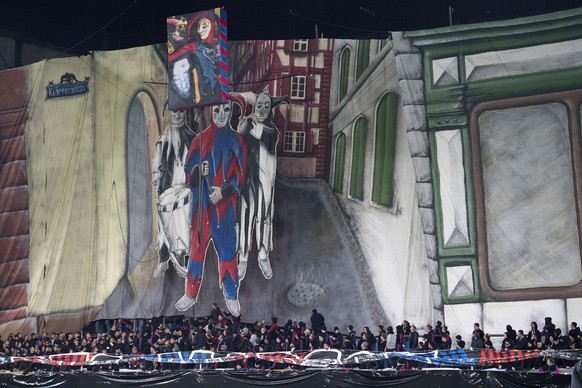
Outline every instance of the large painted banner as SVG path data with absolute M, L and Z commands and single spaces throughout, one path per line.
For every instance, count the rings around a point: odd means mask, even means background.
M 333 40 L 300 41 L 295 49 L 292 41 L 232 42 L 230 50 L 239 54 L 251 51 L 270 50 L 269 75 L 253 55 L 231 71 L 232 85 L 225 104 L 170 111 L 164 46 L 150 46 L 114 52 L 99 52 L 90 57 L 50 60 L 2 74 L 20 83 L 22 111 L 20 115 L 20 170 L 3 169 L 2 176 L 15 180 L 19 171 L 25 170 L 23 213 L 23 227 L 4 239 L 12 263 L 22 256 L 19 267 L 10 267 L 20 275 L 5 279 L 2 320 L 4 326 L 23 325 L 33 331 L 79 327 L 92 320 L 125 317 L 142 318 L 184 314 L 194 316 L 208 315 L 212 303 L 218 302 L 226 312 L 245 321 L 277 318 L 309 321 L 312 309 L 321 308 L 328 320 L 337 321 L 349 310 L 348 318 L 358 326 L 387 320 L 372 285 L 372 275 L 344 218 L 341 207 L 326 182 L 328 136 L 326 113 L 329 109 Z M 82 80 L 84 93 L 62 93 L 61 97 L 47 99 L 47 87 L 67 88 L 77 80 Z M 24 254 L 12 247 L 28 233 Z M 318 67 L 307 66 L 307 55 Z M 16 194 L 6 200 L 16 206 Z
M 203 42 L 185 42 L 194 35 L 216 37 L 217 11 L 168 19 L 168 45 L 148 46 L 71 58 L 53 59 L 0 73 L 0 332 L 78 330 L 84 323 L 100 319 L 209 315 L 213 303 L 243 322 L 269 320 L 310 322 L 314 308 L 324 315 L 326 327 L 397 325 L 405 320 L 424 330 L 440 320 L 453 333 L 470 339 L 473 322 L 500 339 L 506 324 L 529 331 L 531 323 L 548 318 L 564 330 L 582 309 L 582 269 L 580 249 L 581 160 L 580 143 L 582 87 L 581 36 L 582 10 L 439 30 L 402 32 L 377 40 L 310 39 L 228 42 L 228 90 L 221 90 L 196 54 L 213 50 Z M 223 99 L 195 101 L 197 96 L 214 91 Z
M 226 94 L 228 90 L 228 65 L 226 17 L 226 9 L 217 8 L 212 10 L 167 18 L 168 75 L 169 79 L 168 105 L 171 110 L 190 108 L 227 102 Z

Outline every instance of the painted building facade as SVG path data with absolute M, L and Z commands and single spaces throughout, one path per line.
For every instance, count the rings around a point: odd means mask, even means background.
M 582 10 L 577 10 L 506 21 L 394 34 L 394 42 L 411 155 L 415 162 L 419 210 L 425 225 L 433 225 L 424 231 L 427 250 L 434 252 L 433 258 L 438 264 L 445 318 L 452 332 L 470 334 L 469 321 L 481 322 L 486 332 L 501 335 L 507 323 L 527 329 L 531 321 L 552 317 L 557 327 L 565 328 L 582 308 L 582 272 L 580 244 L 580 132 L 582 92 L 581 34 Z
M 281 106 L 278 110 L 279 117 L 275 117 L 277 126 L 281 132 L 281 138 L 277 146 L 278 163 L 278 173 L 289 177 L 322 178 L 326 176 L 328 144 L 329 93 L 332 69 L 332 52 L 334 41 L 329 39 L 303 39 L 299 40 L 281 40 L 232 42 L 230 47 L 231 53 L 232 89 L 238 92 L 251 91 L 256 93 L 267 91 L 274 96 L 290 96 L 290 104 Z
M 423 229 L 416 200 L 412 159 L 408 150 L 405 126 L 392 42 L 388 40 L 336 40 L 334 48 L 334 74 L 331 88 L 330 127 L 332 134 L 332 148 L 329 181 L 370 269 L 372 279 L 390 324 L 397 325 L 405 319 L 420 327 L 442 318 L 442 306 L 437 269 L 424 248 Z

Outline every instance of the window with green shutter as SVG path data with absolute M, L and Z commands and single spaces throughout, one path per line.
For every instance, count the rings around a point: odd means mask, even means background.
M 398 99 L 397 95 L 392 93 L 385 94 L 379 104 L 377 109 L 376 116 L 374 166 L 372 197 L 372 201 L 383 205 L 390 206 L 392 201 L 395 151 L 397 117 Z
M 334 173 L 333 188 L 334 192 L 338 193 L 342 193 L 343 188 L 343 184 L 345 161 L 345 151 L 346 137 L 344 133 L 340 133 L 336 141 L 336 145 L 334 167 Z
M 369 65 L 370 51 L 370 40 L 360 40 L 358 46 L 357 56 L 356 73 L 356 79 L 359 78 Z
M 365 156 L 366 138 L 367 130 L 367 120 L 363 117 L 359 117 L 355 124 L 353 135 L 353 142 L 352 161 L 350 183 L 350 196 L 356 198 L 363 199 L 363 188 L 364 178 Z
M 339 102 L 346 96 L 348 88 L 349 72 L 349 68 L 351 51 L 347 46 L 343 51 L 341 55 L 340 64 L 340 71 L 339 94 Z

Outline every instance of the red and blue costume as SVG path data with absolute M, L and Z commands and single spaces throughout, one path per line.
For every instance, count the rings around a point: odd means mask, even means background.
M 222 288 L 225 299 L 238 300 L 239 281 L 237 271 L 237 216 L 238 202 L 245 176 L 247 157 L 246 146 L 243 137 L 234 131 L 229 125 L 219 128 L 214 123 L 194 138 L 190 147 L 185 167 L 186 177 L 192 192 L 192 211 L 190 256 L 186 284 L 186 297 L 197 299 L 203 275 L 207 248 L 212 239 L 219 261 L 219 283 Z M 212 186 L 221 188 L 222 199 L 215 204 L 209 200 Z M 208 175 L 202 178 L 200 166 L 204 161 L 208 162 L 209 168 Z

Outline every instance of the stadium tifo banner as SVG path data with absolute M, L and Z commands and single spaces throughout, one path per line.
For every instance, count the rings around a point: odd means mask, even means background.
M 314 368 L 328 368 L 332 367 L 359 368 L 368 363 L 390 359 L 417 363 L 427 367 L 487 367 L 543 357 L 553 357 L 558 359 L 577 360 L 582 359 L 582 351 L 529 351 L 511 350 L 507 351 L 483 350 L 467 350 L 459 349 L 448 351 L 437 351 L 422 353 L 400 352 L 385 352 L 381 353 L 361 352 L 342 352 L 338 350 L 318 350 L 301 353 L 288 352 L 244 353 L 217 353 L 209 351 L 176 352 L 148 355 L 126 355 L 118 356 L 96 353 L 75 353 L 29 357 L 0 357 L 0 365 L 10 363 L 28 362 L 46 365 L 67 366 L 86 366 L 119 364 L 143 360 L 153 362 L 173 364 L 192 364 L 196 365 L 228 363 L 251 359 L 268 361 L 272 363 Z
M 570 387 L 571 376 L 540 373 L 524 373 L 496 371 L 450 370 L 414 371 L 402 372 L 330 370 L 271 371 L 267 372 L 255 371 L 217 371 L 205 370 L 201 371 L 183 370 L 158 373 L 115 373 L 110 372 L 58 373 L 35 373 L 24 375 L 0 374 L 0 385 L 11 387 L 33 386 L 54 387 L 85 387 L 83 388 L 110 386 L 153 386 L 176 387 L 207 386 L 218 387 L 265 386 L 298 386 L 309 388 L 358 386 L 362 387 L 379 386 L 416 387 L 421 388 L 432 386 L 457 388 L 492 387 L 514 387 L 518 386 L 541 387 Z
M 0 334 L 74 332 L 94 321 L 97 332 L 107 332 L 115 318 L 208 317 L 213 303 L 242 322 L 296 319 L 310 325 L 313 309 L 324 315 L 327 328 L 395 326 L 404 320 L 418 326 L 442 322 L 452 335 L 470 339 L 473 321 L 498 339 L 509 324 L 528 333 L 531 321 L 542 322 L 545 314 L 565 335 L 570 322 L 579 321 L 582 278 L 579 211 L 582 175 L 579 129 L 582 94 L 582 9 L 522 19 L 401 33 L 374 40 L 307 39 L 228 42 L 228 66 L 226 70 L 226 21 L 222 8 L 193 14 L 166 18 L 168 43 L 44 61 L 0 73 Z M 227 70 L 229 91 L 219 83 Z M 47 98 L 47 88 L 58 93 L 60 98 Z
M 169 79 L 168 105 L 171 110 L 226 103 L 228 87 L 228 61 L 226 11 L 222 8 L 167 18 L 168 75 Z

